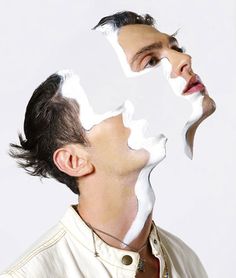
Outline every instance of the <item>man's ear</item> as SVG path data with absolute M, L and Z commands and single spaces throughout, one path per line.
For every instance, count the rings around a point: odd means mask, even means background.
M 84 147 L 78 144 L 69 144 L 71 145 L 66 145 L 56 150 L 53 155 L 53 160 L 58 169 L 63 172 L 69 175 L 70 176 L 77 177 L 81 177 L 89 174 L 93 172 L 94 168 L 93 164 L 89 161 L 88 154 L 84 148 Z

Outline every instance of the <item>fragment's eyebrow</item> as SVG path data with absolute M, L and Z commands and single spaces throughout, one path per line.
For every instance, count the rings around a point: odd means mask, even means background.
M 152 44 L 151 44 L 142 48 L 137 52 L 136 53 L 132 58 L 130 61 L 131 66 L 138 57 L 145 52 L 150 51 L 156 49 L 161 49 L 163 46 L 162 42 L 157 42 Z

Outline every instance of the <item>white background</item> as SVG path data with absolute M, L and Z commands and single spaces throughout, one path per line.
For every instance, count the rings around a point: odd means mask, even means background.
M 1 98 L 0 109 L 1 142 L 0 155 L 1 182 L 0 187 L 0 270 L 4 269 L 29 247 L 34 241 L 61 217 L 69 204 L 77 202 L 77 197 L 63 185 L 51 180 L 40 182 L 39 178 L 26 175 L 7 154 L 9 142 L 17 142 L 17 132 L 22 130 L 25 108 L 34 89 L 46 78 L 58 69 L 71 68 L 77 72 L 92 104 L 98 112 L 103 112 L 120 104 L 124 99 L 129 98 L 136 106 L 136 118 L 145 117 L 150 123 L 150 134 L 165 133 L 168 138 L 167 157 L 152 174 L 152 182 L 157 198 L 154 214 L 154 219 L 158 225 L 178 236 L 194 249 L 202 261 L 210 278 L 234 277 L 236 230 L 236 181 L 235 177 L 236 135 L 235 82 L 232 78 L 235 74 L 236 41 L 235 24 L 235 1 L 204 0 L 160 1 L 122 1 L 42 0 L 0 0 L 0 71 L 1 81 L 0 94 Z M 135 79 L 127 79 L 124 75 L 114 51 L 104 37 L 100 33 L 90 30 L 100 18 L 121 10 L 130 10 L 142 13 L 150 13 L 157 21 L 158 28 L 162 31 L 172 33 L 181 28 L 178 38 L 193 58 L 193 69 L 200 75 L 207 86 L 209 93 L 217 102 L 217 112 L 201 125 L 196 134 L 194 160 L 190 160 L 184 155 L 181 131 L 191 111 L 189 103 L 173 94 L 159 69 Z

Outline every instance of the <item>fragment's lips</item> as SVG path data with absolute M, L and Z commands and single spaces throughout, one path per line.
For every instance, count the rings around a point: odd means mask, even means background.
M 183 91 L 182 95 L 188 95 L 196 92 L 203 91 L 205 88 L 204 84 L 201 81 L 199 76 L 197 75 L 192 76 L 191 78 L 187 84 L 184 90 Z

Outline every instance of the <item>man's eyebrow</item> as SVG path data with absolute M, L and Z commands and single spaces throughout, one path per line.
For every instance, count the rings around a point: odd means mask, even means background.
M 150 51 L 156 49 L 161 49 L 163 46 L 162 42 L 157 42 L 152 44 L 151 44 L 142 48 L 135 54 L 131 60 L 130 65 L 131 63 L 131 67 L 132 66 L 136 59 L 142 54 L 148 51 Z M 168 35 L 168 40 L 170 45 L 173 46 L 171 45 L 175 45 L 177 44 L 178 46 L 178 42 L 177 40 L 174 36 L 176 35 L 174 34 L 169 36 Z
M 150 51 L 156 49 L 161 49 L 163 46 L 162 42 L 157 42 L 152 44 L 151 44 L 142 48 L 135 54 L 131 60 L 130 64 L 132 65 L 137 58 L 142 54 L 147 51 Z

